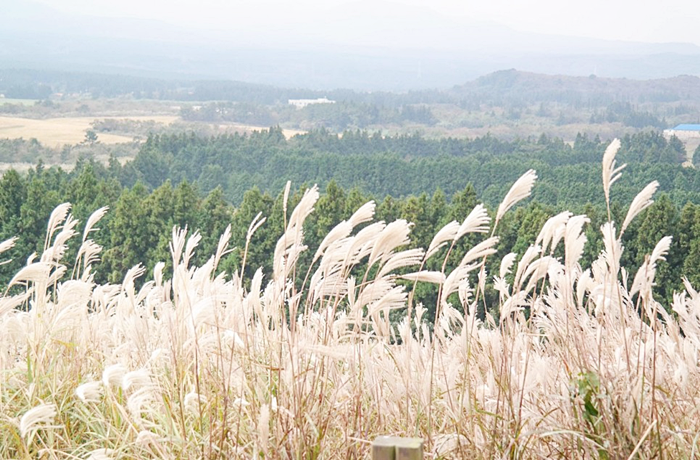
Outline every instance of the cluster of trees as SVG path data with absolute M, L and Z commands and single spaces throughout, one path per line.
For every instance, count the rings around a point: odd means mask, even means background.
M 405 105 L 398 107 L 382 106 L 373 104 L 350 102 L 341 102 L 333 104 L 312 104 L 300 109 L 287 105 L 267 106 L 246 102 L 239 103 L 225 102 L 213 102 L 198 106 L 184 106 L 179 113 L 185 121 L 220 122 L 235 122 L 260 126 L 269 126 L 283 124 L 289 124 L 306 129 L 323 128 L 338 132 L 353 128 L 362 129 L 371 126 L 401 125 L 407 123 L 431 126 L 438 122 L 426 105 Z
M 589 120 L 591 124 L 609 123 L 620 122 L 627 126 L 638 128 L 652 127 L 662 129 L 668 126 L 668 123 L 664 117 L 660 118 L 650 111 L 641 111 L 636 109 L 628 102 L 617 102 L 609 105 L 605 111 L 597 111 L 592 114 Z

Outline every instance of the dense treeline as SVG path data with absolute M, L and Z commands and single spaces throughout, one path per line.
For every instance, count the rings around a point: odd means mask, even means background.
M 250 275 L 260 266 L 270 271 L 271 256 L 278 238 L 282 235 L 285 221 L 281 193 L 272 195 L 254 187 L 244 193 L 242 201 L 235 206 L 226 200 L 220 186 L 203 195 L 197 186 L 186 180 L 175 182 L 167 180 L 153 189 L 140 182 L 130 186 L 121 186 L 120 177 L 124 171 L 115 160 L 107 167 L 92 161 L 81 161 L 72 172 L 38 166 L 25 175 L 10 170 L 0 179 L 0 239 L 20 236 L 17 246 L 10 252 L 13 262 L 0 267 L 1 280 L 4 285 L 23 264 L 28 255 L 43 249 L 46 222 L 51 210 L 61 202 L 72 202 L 74 215 L 83 222 L 99 207 L 107 206 L 111 209 L 92 238 L 106 249 L 93 274 L 98 282 L 118 282 L 132 266 L 142 262 L 151 274 L 156 262 L 169 260 L 168 242 L 174 225 L 200 231 L 203 237 L 195 263 L 203 263 L 215 249 L 219 237 L 228 225 L 232 225 L 232 245 L 237 248 L 220 264 L 224 271 L 244 270 Z M 430 194 L 422 193 L 401 198 L 387 196 L 380 198 L 357 188 L 347 189 L 330 180 L 305 228 L 306 244 L 314 249 L 331 229 L 372 198 L 377 202 L 377 219 L 387 221 L 405 219 L 414 223 L 412 245 L 425 248 L 440 228 L 452 220 L 461 222 L 481 199 L 475 187 L 469 182 L 454 193 L 447 194 L 439 188 Z M 658 295 L 669 298 L 680 285 L 681 275 L 700 285 L 700 206 L 696 204 L 675 205 L 667 194 L 662 194 L 651 208 L 626 231 L 624 266 L 639 266 L 661 236 L 672 235 L 674 239 L 666 264 L 662 264 L 657 275 Z M 534 240 L 546 219 L 561 211 L 560 207 L 533 201 L 510 213 L 500 222 L 497 232 L 501 239 L 497 261 L 510 249 L 521 255 Z M 580 204 L 571 211 L 587 214 L 592 220 L 586 231 L 589 241 L 583 263 L 588 264 L 594 260 L 602 246 L 598 229 L 608 216 L 603 207 L 589 204 Z M 245 267 L 241 267 L 248 226 L 260 212 L 268 219 L 253 236 L 250 243 Z M 449 263 L 457 263 L 463 253 L 479 240 L 473 236 L 459 243 Z M 435 305 L 433 288 L 419 285 L 416 296 L 427 305 Z M 623 219 L 626 205 L 613 207 L 612 212 L 618 222 Z M 290 196 L 290 209 L 299 201 L 304 186 Z M 303 259 L 300 266 L 307 267 L 310 260 Z M 616 193 L 614 202 L 625 202 Z
M 384 136 L 361 131 L 347 131 L 339 135 L 320 129 L 287 140 L 279 128 L 247 135 L 230 135 L 205 138 L 187 134 L 150 136 L 133 162 L 126 165 L 122 183 L 130 186 L 137 177 L 152 189 L 169 179 L 175 183 L 184 180 L 195 183 L 204 193 L 221 185 L 226 199 L 237 204 L 248 189 L 257 186 L 268 192 L 280 191 L 287 181 L 325 185 L 333 178 L 344 188 L 357 187 L 380 198 L 388 195 L 399 197 L 442 189 L 449 197 L 471 182 L 484 203 L 495 206 L 513 181 L 529 168 L 537 169 L 541 182 L 534 195 L 537 201 L 559 207 L 575 207 L 587 202 L 601 203 L 600 156 L 605 144 L 600 140 L 579 135 L 573 145 L 545 136 L 508 142 L 489 136 L 472 139 L 445 138 L 434 140 L 415 135 Z M 628 201 L 649 181 L 657 179 L 676 205 L 687 201 L 700 202 L 700 176 L 695 169 L 680 167 L 686 156 L 683 144 L 676 138 L 668 140 L 656 132 L 644 132 L 623 138 L 620 161 L 629 163 L 629 170 L 617 188 L 620 198 Z

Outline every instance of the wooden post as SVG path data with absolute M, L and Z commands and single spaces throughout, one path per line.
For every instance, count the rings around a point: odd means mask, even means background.
M 423 440 L 420 438 L 406 438 L 387 436 L 379 436 L 372 442 L 372 460 L 423 460 Z

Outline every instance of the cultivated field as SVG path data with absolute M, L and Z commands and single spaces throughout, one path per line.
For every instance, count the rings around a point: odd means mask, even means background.
M 134 117 L 77 117 L 34 119 L 15 117 L 0 117 L 0 138 L 21 138 L 28 139 L 35 138 L 43 144 L 53 147 L 69 144 L 77 144 L 84 140 L 86 132 L 94 121 L 110 118 L 125 118 L 138 121 L 152 120 L 164 124 L 170 124 L 179 118 L 174 116 L 138 116 Z M 127 142 L 131 142 L 133 138 L 105 133 L 100 133 L 98 137 L 100 142 L 111 144 Z
M 76 144 L 84 141 L 86 132 L 92 128 L 92 123 L 96 121 L 112 119 L 138 121 L 153 121 L 160 124 L 169 125 L 180 120 L 178 116 L 166 115 L 156 115 L 152 116 L 136 116 L 114 117 L 97 116 L 36 119 L 17 117 L 0 116 L 0 138 L 16 139 L 21 138 L 28 139 L 35 138 L 44 145 L 52 147 L 58 147 L 69 144 Z M 263 127 L 232 123 L 222 124 L 206 124 L 221 133 L 228 133 L 235 132 L 246 133 L 268 129 L 267 127 Z M 112 144 L 132 142 L 134 138 L 124 135 L 105 133 L 97 133 L 99 141 L 106 144 Z M 290 129 L 283 129 L 284 136 L 288 138 L 305 131 Z

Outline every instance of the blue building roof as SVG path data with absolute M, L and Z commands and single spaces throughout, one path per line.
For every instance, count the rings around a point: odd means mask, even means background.
M 700 131 L 700 124 L 680 124 L 673 128 L 673 129 L 677 131 Z

